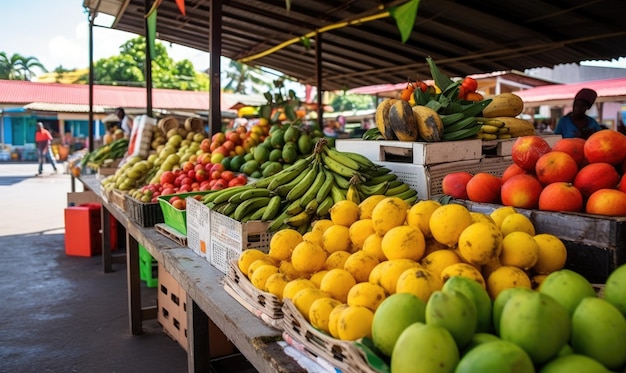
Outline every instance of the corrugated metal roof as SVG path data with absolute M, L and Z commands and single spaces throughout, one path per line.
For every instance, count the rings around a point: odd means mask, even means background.
M 576 94 L 581 88 L 590 88 L 596 91 L 598 95 L 595 103 L 608 102 L 615 102 L 626 101 L 626 78 L 619 78 L 615 79 L 611 79 L 555 85 L 543 86 L 516 92 L 514 93 L 521 97 L 526 107 L 545 105 L 571 105 Z
M 425 60 L 427 56 L 433 57 L 443 72 L 452 77 L 496 71 L 522 70 L 592 59 L 608 60 L 626 55 L 626 31 L 623 20 L 624 0 L 537 0 L 515 1 L 487 0 L 421 0 L 415 25 L 408 41 L 403 45 L 395 21 L 389 17 L 324 33 L 322 37 L 322 90 L 348 89 L 362 86 L 403 82 L 409 77 L 419 79 L 430 76 Z M 338 22 L 380 13 L 381 9 L 407 2 L 394 0 L 340 0 L 292 1 L 290 10 L 286 9 L 285 0 L 222 0 L 222 26 L 221 55 L 236 60 L 251 56 L 290 39 Z M 186 16 L 182 16 L 174 0 L 164 0 L 158 9 L 157 30 L 159 39 L 210 52 L 209 42 L 210 0 L 186 0 Z M 315 50 L 305 48 L 304 43 L 297 43 L 249 63 L 275 69 L 306 84 L 315 85 Z M 118 17 L 112 27 L 144 36 L 144 0 L 85 0 L 84 5 L 94 10 L 99 2 L 103 7 L 98 11 Z
M 0 80 L 0 105 L 6 104 L 21 105 L 31 104 L 36 105 L 39 109 L 52 111 L 71 112 L 73 108 L 78 112 L 88 112 L 89 96 L 89 85 L 46 83 L 12 80 Z M 94 112 L 118 107 L 142 109 L 146 107 L 146 88 L 94 85 Z M 184 110 L 205 111 L 209 110 L 209 92 L 170 90 L 172 89 L 153 89 L 153 108 L 164 110 Z M 223 93 L 221 102 L 222 110 L 228 110 L 238 102 L 257 106 L 266 102 L 260 95 L 247 95 Z

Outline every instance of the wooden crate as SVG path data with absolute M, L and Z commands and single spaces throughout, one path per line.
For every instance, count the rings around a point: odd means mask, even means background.
M 626 250 L 626 217 L 611 217 L 579 213 L 554 212 L 516 208 L 517 211 L 525 215 L 532 221 L 537 233 L 547 233 L 559 237 L 564 243 L 567 249 L 568 258 L 565 267 L 581 274 L 591 282 L 600 284 L 605 283 L 609 274 L 620 265 L 626 262 Z M 462 204 L 470 210 L 489 214 L 502 205 L 479 203 L 461 200 L 452 200 L 456 203 Z

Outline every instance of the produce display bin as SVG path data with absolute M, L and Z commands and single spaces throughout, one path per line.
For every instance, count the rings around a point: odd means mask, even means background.
M 169 203 L 169 199 L 174 196 L 178 196 L 183 199 L 185 199 L 190 196 L 203 195 L 210 193 L 209 191 L 200 191 L 198 192 L 193 192 L 159 196 L 157 199 L 159 203 L 163 216 L 163 220 L 165 224 L 174 229 L 183 235 L 187 235 L 187 222 L 186 224 L 187 215 L 186 210 L 178 210 Z
M 483 154 L 493 155 L 500 156 L 508 156 L 512 155 L 512 151 L 513 145 L 518 138 L 512 138 L 510 139 L 491 140 L 483 141 Z M 552 147 L 556 142 L 563 137 L 560 135 L 540 135 Z
M 344 140 L 338 139 L 335 144 L 337 150 L 343 152 L 353 152 L 361 154 L 375 162 L 396 162 L 413 164 L 418 165 L 428 165 L 461 161 L 481 159 L 482 154 L 482 140 L 478 139 L 472 139 L 449 142 L 411 142 L 380 140 L 374 141 L 370 140 L 348 139 Z
M 158 263 L 143 246 L 139 243 L 139 254 L 140 280 L 144 281 L 148 287 L 153 288 L 157 287 L 158 283 Z
M 533 223 L 536 233 L 546 233 L 554 235 L 560 238 L 567 248 L 567 261 L 565 267 L 582 275 L 592 283 L 605 283 L 608 276 L 611 272 L 626 261 L 625 243 L 626 235 L 626 217 L 611 217 L 579 213 L 554 212 L 516 208 L 517 211 L 528 217 Z M 462 200 L 453 200 L 452 202 L 464 205 L 471 211 L 489 213 L 502 205 L 479 203 Z
M 125 209 L 130 219 L 143 227 L 151 227 L 156 224 L 164 222 L 163 212 L 159 202 L 144 202 L 127 195 L 124 201 L 125 205 Z

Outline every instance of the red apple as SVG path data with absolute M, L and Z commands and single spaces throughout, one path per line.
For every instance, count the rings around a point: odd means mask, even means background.
M 626 136 L 619 132 L 612 130 L 601 130 L 591 135 L 584 144 L 584 154 L 589 163 L 608 163 L 614 165 L 620 165 L 626 158 Z
M 540 210 L 549 211 L 561 211 L 578 212 L 583 210 L 583 197 L 581 193 L 573 184 L 566 182 L 554 182 L 544 187 L 540 195 L 538 206 Z
M 535 168 L 535 173 L 538 179 L 544 186 L 554 182 L 565 182 L 569 183 L 573 181 L 578 171 L 578 165 L 574 159 L 567 153 L 553 150 L 541 156 L 537 161 Z
M 511 177 L 505 182 L 503 184 L 501 190 L 501 199 L 503 205 L 517 207 L 519 208 L 532 209 L 537 207 L 542 188 L 541 183 L 533 175 L 527 174 L 519 174 Z
M 581 192 L 584 198 L 588 198 L 594 192 L 600 189 L 607 189 L 605 188 L 613 189 L 617 186 L 620 179 L 620 176 L 614 167 L 607 163 L 590 163 L 578 171 L 573 183 Z
M 512 156 L 513 162 L 523 169 L 530 172 L 534 171 L 535 165 L 538 159 L 544 154 L 550 151 L 551 149 L 550 145 L 540 136 L 533 135 L 531 136 L 526 136 L 518 137 L 514 143 L 512 149 Z
M 505 169 L 501 177 L 502 183 L 504 183 L 511 177 L 520 174 L 526 174 L 527 172 L 516 164 L 514 163 L 513 163 Z
M 561 151 L 569 154 L 577 163 L 579 168 L 583 167 L 586 163 L 586 159 L 584 153 L 584 148 L 585 140 L 581 138 L 562 138 L 555 143 L 552 147 L 552 151 Z
M 466 188 L 467 184 L 473 175 L 470 172 L 463 171 L 446 174 L 442 180 L 442 190 L 444 194 L 451 196 L 458 199 L 468 199 Z
M 599 189 L 590 196 L 586 204 L 586 212 L 592 214 L 596 214 L 608 216 L 626 216 L 626 193 L 615 189 Z
M 483 172 L 478 172 L 467 182 L 466 189 L 468 197 L 471 201 L 486 203 L 498 203 L 500 200 L 501 182 L 500 178 L 491 174 Z
M 201 183 L 209 179 L 209 173 L 205 170 L 202 168 L 195 172 L 195 180 Z

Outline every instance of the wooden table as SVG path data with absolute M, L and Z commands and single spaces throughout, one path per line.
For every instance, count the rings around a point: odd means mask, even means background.
M 176 280 L 187 295 L 187 304 L 192 306 L 187 308 L 188 340 L 188 372 L 209 372 L 209 335 L 208 320 L 212 320 L 224 334 L 259 372 L 305 372 L 294 359 L 286 355 L 277 341 L 282 340 L 282 332 L 265 324 L 241 305 L 224 290 L 220 282 L 224 275 L 207 261 L 188 248 L 184 247 L 160 234 L 153 227 L 145 228 L 130 220 L 128 216 L 122 209 L 103 198 L 99 180 L 94 176 L 84 176 L 79 179 L 86 189 L 92 190 L 101 200 L 103 215 L 102 223 L 103 239 L 103 267 L 105 272 L 111 272 L 111 265 L 114 261 L 108 238 L 109 216 L 113 216 L 126 229 L 126 253 L 129 320 L 129 328 L 133 335 L 143 334 L 142 321 L 157 317 L 157 307 L 141 308 L 141 286 L 139 272 L 139 243 L 143 246 Z

